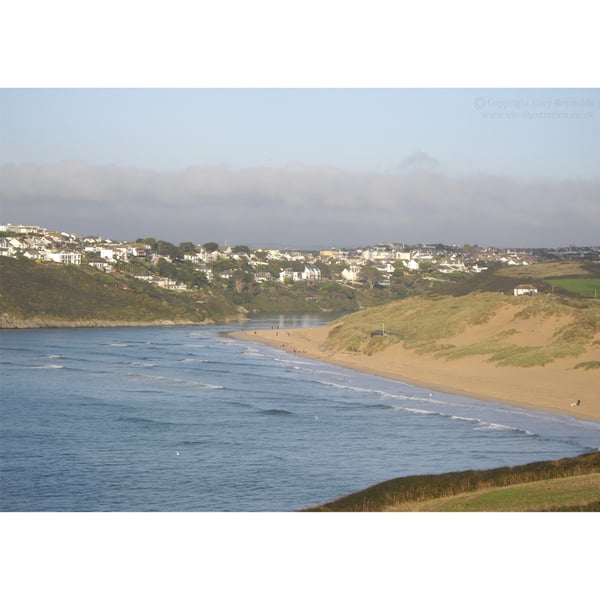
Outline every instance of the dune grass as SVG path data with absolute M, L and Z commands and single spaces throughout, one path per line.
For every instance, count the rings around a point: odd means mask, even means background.
M 486 291 L 459 297 L 437 296 L 410 298 L 350 315 L 340 320 L 331 331 L 325 344 L 328 351 L 356 352 L 372 355 L 393 344 L 402 343 L 405 348 L 423 354 L 429 353 L 438 358 L 451 360 L 480 355 L 499 366 L 517 366 L 521 367 L 542 366 L 560 358 L 581 356 L 592 343 L 600 330 L 600 303 L 593 300 L 563 298 L 554 296 L 514 297 Z M 483 337 L 470 344 L 457 345 L 450 342 L 451 338 L 472 327 L 485 323 L 507 305 L 518 309 L 510 326 L 499 333 Z M 558 316 L 568 323 L 555 331 L 550 343 L 543 345 L 516 344 L 512 338 L 524 322 L 535 319 L 541 322 Z M 387 335 L 371 336 L 372 331 L 386 330 Z
M 587 370 L 594 369 L 600 369 L 600 361 L 585 361 L 583 362 L 577 363 L 574 368 L 577 369 L 583 369 Z
M 473 470 L 435 475 L 410 476 L 390 480 L 325 504 L 304 509 L 311 512 L 377 512 L 393 510 L 416 511 L 420 510 L 451 511 L 536 511 L 541 510 L 564 511 L 600 511 L 600 452 L 596 451 L 575 457 L 552 461 L 541 461 L 513 467 L 504 467 L 487 470 Z

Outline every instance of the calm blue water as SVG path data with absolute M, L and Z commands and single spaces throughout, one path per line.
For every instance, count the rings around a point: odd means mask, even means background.
M 509 465 L 576 455 L 600 447 L 600 425 L 434 392 L 387 379 L 356 373 L 250 342 L 241 342 L 222 335 L 230 326 L 186 328 L 140 328 L 7 331 L 1 332 L 0 507 L 2 511 L 289 511 L 325 501 L 393 477 Z M 255 321 L 247 327 L 315 326 L 320 319 L 309 317 Z

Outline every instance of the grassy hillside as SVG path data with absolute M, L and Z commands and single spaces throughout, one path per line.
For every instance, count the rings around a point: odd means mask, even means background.
M 34 320 L 38 323 L 82 322 L 91 321 L 144 322 L 167 321 L 201 323 L 207 320 L 221 320 L 237 315 L 236 308 L 222 298 L 214 298 L 207 295 L 168 292 L 145 282 L 123 275 L 106 274 L 86 267 L 66 266 L 55 264 L 38 264 L 29 260 L 0 257 L 0 313 L 4 325 L 16 322 L 26 322 Z
M 591 349 L 600 347 L 600 300 L 579 300 L 555 296 L 517 297 L 487 292 L 460 297 L 446 296 L 434 296 L 409 298 L 349 315 L 339 320 L 330 333 L 325 346 L 330 351 L 360 352 L 370 355 L 398 342 L 419 353 L 431 353 L 437 358 L 454 359 L 480 354 L 499 366 L 526 366 L 544 365 L 559 358 L 580 356 Z M 386 336 L 371 334 L 385 329 Z M 596 365 L 581 364 L 587 369 Z M 542 338 L 540 332 L 546 331 L 546 336 Z
M 600 263 L 596 261 L 549 261 L 529 265 L 517 266 L 505 266 L 491 269 L 475 275 L 463 275 L 452 281 L 439 283 L 436 287 L 437 292 L 458 296 L 465 295 L 475 292 L 498 292 L 511 295 L 515 286 L 522 284 L 531 284 L 536 286 L 540 293 L 554 293 L 560 295 L 576 297 L 580 295 L 593 297 L 600 278 Z M 574 287 L 567 283 L 563 286 L 557 279 L 566 282 L 574 280 L 580 283 Z
M 482 511 L 600 511 L 600 452 L 592 452 L 581 456 L 553 461 L 543 461 L 520 466 L 499 468 L 481 471 L 473 470 L 435 475 L 413 476 L 393 479 L 325 504 L 305 509 L 309 511 L 331 512 L 406 511 L 470 512 Z

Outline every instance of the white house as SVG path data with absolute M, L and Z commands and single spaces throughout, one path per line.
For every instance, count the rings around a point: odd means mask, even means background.
M 46 254 L 46 258 L 51 261 L 63 264 L 81 265 L 81 253 L 77 252 L 69 252 L 61 251 L 53 253 L 50 252 Z
M 109 273 L 111 272 L 113 267 L 109 264 L 106 263 L 102 261 L 89 261 L 88 264 L 89 266 L 97 269 L 104 272 Z
M 143 243 L 134 243 L 128 245 L 126 249 L 127 254 L 130 256 L 144 258 L 148 256 L 151 250 L 151 246 L 147 244 Z
M 302 279 L 310 281 L 321 281 L 321 272 L 319 268 L 313 265 L 306 265 L 303 273 L 302 274 Z
M 194 269 L 197 271 L 206 275 L 208 281 L 210 282 L 214 280 L 214 276 L 211 268 L 206 266 L 201 266 Z
M 279 280 L 284 283 L 288 279 L 294 282 L 301 280 L 301 273 L 297 272 L 290 269 L 283 269 L 279 275 Z
M 285 269 L 280 272 L 279 280 L 283 282 L 287 279 L 291 279 L 293 282 L 305 280 L 306 281 L 320 281 L 321 277 L 321 272 L 319 268 L 313 265 L 305 265 L 304 271 L 300 272 L 289 269 Z
M 115 262 L 119 260 L 127 262 L 128 260 L 128 254 L 127 247 L 114 245 L 112 246 L 105 246 L 100 248 L 100 258 L 110 262 Z
M 203 257 L 200 254 L 196 253 L 188 253 L 184 254 L 184 260 L 190 262 L 194 264 L 202 264 L 204 261 Z
M 261 282 L 271 281 L 272 277 L 270 273 L 268 272 L 258 272 L 254 274 L 254 279 L 255 281 L 260 283 Z
M 357 265 L 351 265 L 343 270 L 341 273 L 343 279 L 347 281 L 354 282 L 358 281 L 359 277 L 360 267 Z
M 100 258 L 106 260 L 110 262 L 115 262 L 114 253 L 114 249 L 110 247 L 103 247 L 101 248 L 100 249 Z
M 522 296 L 524 295 L 531 296 L 535 295 L 539 292 L 535 286 L 527 284 L 522 284 L 514 288 L 514 296 Z

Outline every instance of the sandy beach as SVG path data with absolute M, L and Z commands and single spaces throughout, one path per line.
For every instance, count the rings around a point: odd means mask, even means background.
M 404 348 L 402 343 L 397 343 L 369 356 L 358 352 L 330 352 L 325 349 L 324 343 L 333 325 L 328 325 L 317 328 L 233 331 L 230 335 L 236 338 L 264 343 L 291 353 L 301 354 L 305 357 L 435 390 L 532 409 L 571 416 L 583 420 L 600 422 L 600 395 L 598 391 L 600 378 L 598 370 L 574 369 L 575 364 L 581 361 L 582 357 L 561 359 L 540 367 L 515 367 L 497 366 L 486 361 L 485 357 L 475 356 L 451 360 L 420 354 Z M 597 349 L 586 360 L 600 360 L 600 349 Z M 476 329 L 468 335 L 477 336 Z

